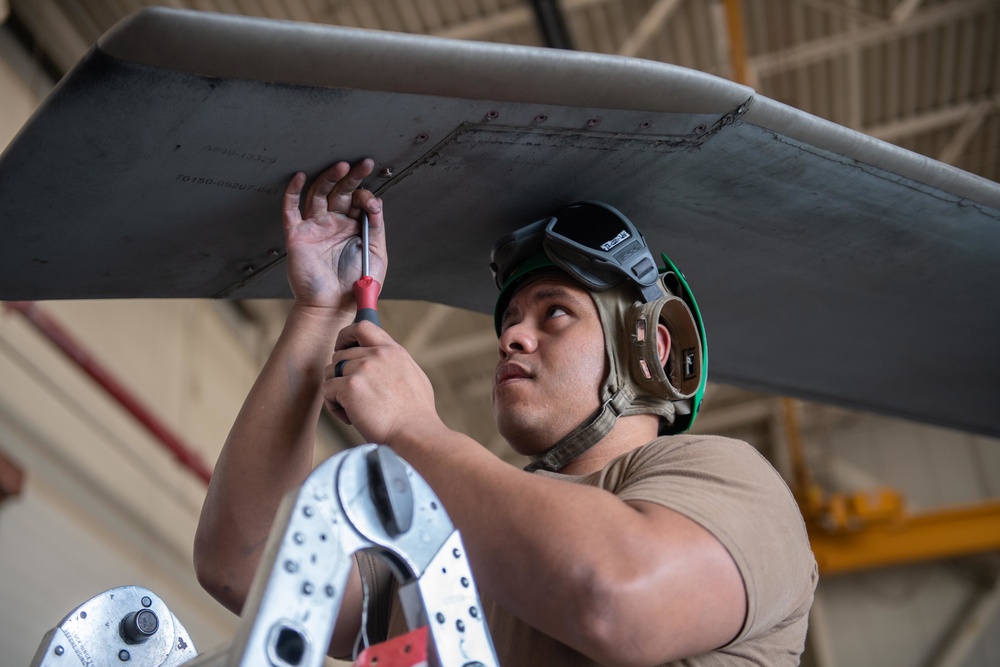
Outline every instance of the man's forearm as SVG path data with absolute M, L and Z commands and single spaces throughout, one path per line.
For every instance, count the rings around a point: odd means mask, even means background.
M 321 309 L 293 306 L 281 336 L 244 403 L 219 457 L 206 498 L 196 535 L 194 556 L 197 573 L 205 588 L 230 609 L 238 613 L 243 603 L 280 501 L 284 494 L 302 482 L 312 469 L 315 430 L 322 400 L 318 391 L 324 367 L 329 362 L 337 332 L 347 321 Z

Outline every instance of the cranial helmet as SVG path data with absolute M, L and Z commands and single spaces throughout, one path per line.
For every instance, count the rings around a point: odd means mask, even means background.
M 642 235 L 621 212 L 601 202 L 582 202 L 571 205 L 546 218 L 526 226 L 499 240 L 493 249 L 490 266 L 500 292 L 494 312 L 497 335 L 501 334 L 501 323 L 508 304 L 518 289 L 544 272 L 557 272 L 568 276 L 589 291 L 597 308 L 604 333 L 608 373 L 601 387 L 601 406 L 594 414 L 534 460 L 526 469 L 557 471 L 605 437 L 621 415 L 652 414 L 660 416 L 660 435 L 680 433 L 689 429 L 699 411 L 707 380 L 708 350 L 703 322 L 696 301 L 684 277 L 666 254 L 661 254 L 664 266 L 658 269 Z M 660 364 L 656 329 L 658 323 L 666 324 L 671 342 L 666 364 Z

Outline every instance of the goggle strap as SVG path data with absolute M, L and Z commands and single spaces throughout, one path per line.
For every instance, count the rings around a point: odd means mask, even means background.
M 662 286 L 660 281 L 656 281 L 654 284 L 646 286 L 640 286 L 644 303 L 651 303 L 667 295 Z

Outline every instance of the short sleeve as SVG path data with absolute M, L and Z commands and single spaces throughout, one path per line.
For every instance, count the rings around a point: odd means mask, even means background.
M 747 618 L 734 643 L 747 639 L 781 624 L 810 606 L 817 578 L 815 561 L 798 507 L 785 482 L 757 450 L 742 441 L 710 436 L 676 436 L 659 439 L 628 454 L 604 472 L 608 478 L 602 483 L 623 500 L 639 500 L 657 503 L 674 510 L 697 522 L 719 540 L 732 556 L 744 580 L 748 598 Z

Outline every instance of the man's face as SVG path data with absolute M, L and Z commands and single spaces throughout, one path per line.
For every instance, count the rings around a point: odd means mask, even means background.
M 600 403 L 600 387 L 606 376 L 604 336 L 597 309 L 589 293 L 568 278 L 548 274 L 528 283 L 514 295 L 503 317 L 499 346 L 499 360 L 494 382 L 493 409 L 499 431 L 518 453 L 529 455 L 541 453 L 571 431 L 596 411 Z

